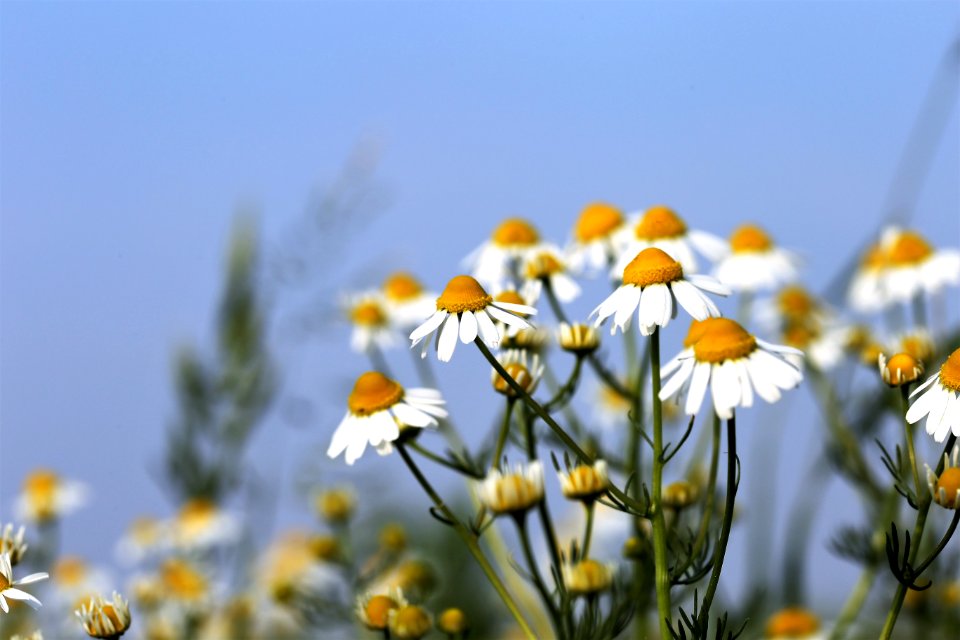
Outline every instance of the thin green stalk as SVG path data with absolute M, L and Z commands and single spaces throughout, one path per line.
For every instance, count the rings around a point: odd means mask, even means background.
M 475 472 L 471 472 L 452 461 L 427 449 L 415 441 L 411 441 L 406 444 L 424 457 L 440 465 L 473 479 L 481 479 L 485 476 L 480 475 Z
M 632 479 L 630 495 L 638 502 L 642 497 L 642 484 L 641 480 L 643 462 L 641 436 L 643 428 L 643 391 L 649 360 L 646 353 L 634 382 L 632 404 L 632 414 L 629 424 L 627 451 L 628 458 L 627 477 Z M 643 592 L 645 579 L 645 564 L 635 560 L 632 569 L 632 588 L 637 597 Z M 638 613 L 635 618 L 634 627 L 634 635 L 638 640 L 646 635 L 645 623 L 643 613 Z M 634 515 L 633 522 L 634 535 L 639 539 L 644 535 L 641 524 L 642 518 Z
M 586 517 L 585 531 L 581 558 L 588 558 L 592 536 L 593 526 L 594 521 L 595 503 L 591 501 L 592 502 L 585 503 Z
M 398 452 L 421 486 L 439 511 L 451 522 L 454 529 L 464 542 L 484 573 L 487 578 L 511 613 L 525 636 L 529 640 L 537 640 L 537 637 L 523 616 L 518 606 L 487 559 L 475 535 L 463 525 L 453 512 L 449 509 L 420 470 L 407 451 L 404 444 L 397 442 L 396 447 Z
M 734 413 L 727 422 L 727 473 L 726 500 L 720 535 L 717 542 L 712 573 L 701 606 L 698 622 L 698 626 L 703 630 L 708 629 L 710 609 L 718 586 L 734 513 L 735 500 L 738 486 L 736 444 L 736 426 Z
M 561 442 L 584 463 L 591 465 L 596 461 L 596 457 L 585 452 L 536 400 L 507 372 L 482 341 L 477 337 L 475 344 L 490 364 L 517 394 L 550 428 Z M 607 491 L 626 506 L 635 511 L 646 513 L 647 506 L 639 503 L 612 484 Z
M 713 417 L 712 441 L 713 443 L 705 503 L 698 532 L 689 556 L 675 571 L 674 577 L 680 577 L 683 573 L 695 560 L 699 555 L 707 539 L 713 514 L 716 489 L 716 482 L 718 473 L 721 430 L 721 420 L 714 412 Z
M 672 620 L 670 594 L 670 579 L 667 555 L 666 534 L 666 527 L 662 504 L 663 449 L 662 402 L 659 397 L 661 385 L 660 374 L 660 358 L 659 327 L 656 327 L 650 338 L 650 353 L 653 412 L 653 455 L 652 494 L 653 516 L 653 538 L 655 573 L 655 586 L 657 597 L 658 621 L 661 638 L 669 638 Z
M 491 469 L 501 469 L 503 453 L 509 432 L 512 414 L 515 403 L 515 398 L 507 398 L 506 403 L 506 409 L 504 413 L 493 457 L 491 461 Z
M 558 542 L 546 499 L 546 497 L 538 503 L 537 508 L 543 530 L 550 552 L 552 561 L 558 573 L 561 569 L 561 561 Z M 532 462 L 538 459 L 536 448 L 536 439 L 531 418 L 525 410 L 519 413 L 524 431 L 528 460 Z
M 523 553 L 530 575 L 536 589 L 540 594 L 543 603 L 549 614 L 556 637 L 561 638 L 563 630 L 555 603 L 542 578 L 533 553 L 526 524 L 526 513 L 514 517 L 516 523 Z
M 922 488 L 915 450 L 914 442 L 913 425 L 905 419 L 903 421 L 905 439 L 908 453 L 908 457 L 913 476 L 916 495 L 919 501 Z M 900 385 L 904 416 L 905 416 L 909 408 L 909 384 Z

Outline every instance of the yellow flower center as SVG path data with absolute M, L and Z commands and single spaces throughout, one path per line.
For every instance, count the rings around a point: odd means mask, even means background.
M 711 325 L 711 321 L 715 318 L 708 318 L 704 320 L 692 320 L 686 336 L 683 341 L 684 348 L 690 348 L 701 338 Z
M 151 544 L 157 541 L 160 531 L 160 527 L 159 523 L 155 518 L 149 517 L 138 517 L 130 524 L 129 534 L 134 540 L 141 544 Z
M 451 279 L 442 293 L 437 300 L 436 304 L 437 310 L 444 310 L 450 313 L 458 313 L 466 311 L 478 311 L 483 309 L 494 300 L 473 277 L 466 275 L 458 275 Z
M 343 489 L 333 489 L 320 493 L 317 497 L 315 503 L 316 508 L 323 518 L 331 522 L 338 523 L 343 522 L 349 519 L 353 512 L 355 501 L 352 494 L 348 491 Z
M 53 570 L 55 580 L 62 585 L 67 586 L 76 586 L 82 584 L 87 575 L 87 565 L 81 558 L 73 556 L 66 556 L 57 562 Z
M 623 284 L 632 284 L 639 287 L 643 287 L 655 284 L 665 284 L 681 279 L 683 275 L 682 265 L 660 249 L 653 247 L 642 250 L 623 270 Z
M 101 614 L 110 620 L 113 625 L 114 630 L 121 630 L 126 628 L 126 624 L 121 619 L 117 613 L 113 605 L 108 603 L 104 603 L 101 608 Z
M 0 572 L 0 591 L 5 590 L 11 586 L 10 581 Z
M 60 478 L 55 472 L 47 470 L 39 470 L 28 475 L 24 482 L 23 490 L 27 500 L 39 519 L 48 519 L 56 516 L 56 509 L 55 500 L 57 491 L 60 486 Z
M 467 618 L 462 610 L 455 608 L 449 608 L 442 612 L 438 621 L 438 627 L 442 632 L 450 635 L 461 634 L 467 629 Z
M 862 268 L 868 271 L 875 271 L 883 268 L 886 264 L 887 257 L 884 248 L 879 244 L 873 244 L 865 252 L 861 260 L 861 264 Z
M 802 287 L 797 285 L 793 285 L 784 288 L 777 296 L 777 304 L 782 314 L 788 318 L 794 320 L 807 320 L 812 312 L 816 311 L 818 307 L 816 300 Z
M 784 329 L 782 336 L 784 343 L 789 346 L 800 349 L 806 349 L 816 336 L 816 332 L 808 325 L 796 323 L 792 323 Z
M 528 279 L 535 279 L 543 277 L 548 277 L 554 274 L 564 272 L 564 265 L 551 253 L 543 252 L 528 261 L 525 268 Z
M 371 371 L 363 374 L 358 378 L 348 398 L 348 408 L 355 415 L 366 416 L 387 409 L 400 401 L 405 391 L 399 384 L 376 371 Z
M 504 365 L 505 370 L 525 391 L 529 392 L 535 380 L 525 365 L 517 362 L 513 362 Z M 493 384 L 495 390 L 500 393 L 512 397 L 517 394 L 502 375 L 497 374 Z
M 607 567 L 596 560 L 587 559 L 579 562 L 571 568 L 568 574 L 568 587 L 574 594 L 582 594 L 595 593 L 604 590 L 610 585 L 611 579 L 610 573 Z
M 746 357 L 756 349 L 756 338 L 747 332 L 741 325 L 734 321 L 726 318 L 713 318 L 701 337 L 693 346 L 696 359 L 701 362 L 720 363 L 726 360 L 732 360 Z
M 373 629 L 383 629 L 387 627 L 389 614 L 390 611 L 397 608 L 398 603 L 390 597 L 383 595 L 375 595 L 368 600 L 364 610 L 366 617 L 366 624 Z
M 575 227 L 574 233 L 577 240 L 584 243 L 606 237 L 623 223 L 623 215 L 619 209 L 607 203 L 596 202 L 587 205 L 582 211 Z
M 739 227 L 730 235 L 730 243 L 732 251 L 736 253 L 757 252 L 762 252 L 771 249 L 774 245 L 772 240 L 766 232 L 756 225 L 747 224 Z
M 900 343 L 902 351 L 909 354 L 921 362 L 928 362 L 934 354 L 934 346 L 929 336 L 923 333 L 919 332 L 906 335 L 901 338 Z
M 960 468 L 956 467 L 951 467 L 944 470 L 938 479 L 936 487 L 937 495 L 942 488 L 945 492 L 946 501 L 942 506 L 952 509 L 956 509 L 959 505 L 957 503 L 957 492 L 960 491 Z
M 535 228 L 525 220 L 518 218 L 509 218 L 501 223 L 494 231 L 492 235 L 492 241 L 497 245 L 504 247 L 521 247 L 533 245 L 539 241 L 539 235 Z
M 365 326 L 381 326 L 387 323 L 387 316 L 380 304 L 371 300 L 361 302 L 352 308 L 350 314 L 351 319 L 354 324 Z
M 954 392 L 960 392 L 960 348 L 951 354 L 941 367 L 939 375 L 940 384 L 944 387 Z
M 416 297 L 422 293 L 423 289 L 419 281 L 413 276 L 406 272 L 396 272 L 388 277 L 383 284 L 383 290 L 384 294 L 388 299 L 396 301 L 405 301 Z
M 933 252 L 932 248 L 923 237 L 914 232 L 908 231 L 904 231 L 897 236 L 892 246 L 889 247 L 887 257 L 891 265 L 898 266 L 904 266 L 913 265 L 921 262 L 928 258 Z
M 408 640 L 419 639 L 425 635 L 430 631 L 432 624 L 429 616 L 423 608 L 413 605 L 397 608 L 390 625 L 391 630 L 396 637 L 401 640 Z
M 697 487 L 691 482 L 685 480 L 681 480 L 670 484 L 664 488 L 663 499 L 664 504 L 675 509 L 680 509 L 688 506 L 696 500 L 698 493 Z
M 177 517 L 177 525 L 180 532 L 188 537 L 193 537 L 201 534 L 211 525 L 218 511 L 216 504 L 208 499 L 200 498 L 187 501 L 181 508 Z
M 340 547 L 338 539 L 334 536 L 321 534 L 313 537 L 310 541 L 310 547 L 316 559 L 329 562 L 338 559 L 340 554 Z
M 160 576 L 166 592 L 180 600 L 199 600 L 207 593 L 207 582 L 203 575 L 190 565 L 184 561 L 173 559 L 164 563 L 160 570 Z
M 669 207 L 662 205 L 657 205 L 648 209 L 634 228 L 634 234 L 637 239 L 649 241 L 668 238 L 672 238 L 684 235 L 687 231 L 687 227 L 683 220 Z
M 913 356 L 907 353 L 897 353 L 886 362 L 885 369 L 883 373 L 883 377 L 886 382 L 895 386 L 911 382 L 917 379 L 923 373 L 923 367 Z
M 805 609 L 797 608 L 787 608 L 771 616 L 766 625 L 766 637 L 801 637 L 812 634 L 819 630 L 820 625 L 819 620 L 815 615 Z

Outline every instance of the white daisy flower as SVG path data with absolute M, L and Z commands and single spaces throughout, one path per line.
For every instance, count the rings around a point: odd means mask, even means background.
M 399 438 L 402 430 L 409 427 L 420 428 L 436 425 L 438 417 L 447 417 L 447 412 L 443 407 L 444 401 L 437 390 L 422 388 L 404 389 L 401 385 L 378 372 L 372 371 L 363 374 L 358 378 L 348 398 L 348 410 L 333 435 L 327 454 L 330 458 L 335 458 L 345 451 L 346 462 L 351 465 L 362 455 L 368 444 L 380 448 L 382 454 L 390 451 L 390 443 Z
M 544 367 L 539 356 L 535 354 L 528 356 L 527 350 L 517 350 L 511 349 L 498 356 L 497 360 L 509 375 L 515 381 L 529 394 L 533 394 L 543 375 Z M 516 393 L 506 380 L 493 368 L 491 381 L 494 388 L 497 392 L 510 397 L 516 397 Z
M 437 352 L 439 361 L 448 362 L 452 357 L 458 338 L 466 345 L 478 337 L 490 348 L 497 347 L 505 332 L 493 324 L 495 319 L 512 328 L 523 329 L 532 326 L 518 314 L 535 315 L 537 310 L 530 306 L 496 300 L 486 292 L 475 278 L 461 274 L 451 279 L 436 302 L 436 312 L 409 335 L 413 346 L 424 341 L 421 357 L 425 356 L 428 343 L 424 339 L 432 333 L 437 332 Z
M 923 364 L 911 355 L 907 353 L 897 353 L 889 359 L 881 352 L 878 357 L 878 368 L 882 379 L 888 386 L 895 387 L 911 384 L 922 376 L 924 369 Z
M 960 445 L 955 444 L 949 452 L 943 454 L 943 470 L 939 476 L 926 464 L 928 486 L 934 501 L 943 508 L 955 510 L 960 508 Z
M 892 301 L 908 302 L 915 296 L 922 292 L 933 294 L 947 286 L 955 286 L 960 284 L 960 250 L 934 250 L 926 240 L 917 232 L 890 228 L 884 232 L 881 243 L 885 250 L 886 267 L 883 273 L 883 285 L 886 293 Z
M 754 316 L 760 326 L 771 332 L 782 331 L 787 327 L 798 325 L 809 327 L 818 327 L 833 321 L 835 314 L 825 303 L 811 293 L 803 285 L 795 284 L 784 287 L 773 296 L 759 300 L 754 307 Z
M 494 231 L 490 239 L 468 255 L 464 260 L 464 265 L 471 270 L 475 278 L 488 287 L 498 287 L 509 281 L 516 281 L 520 279 L 519 269 L 527 255 L 543 246 L 538 232 L 532 224 L 522 218 L 510 218 L 503 221 Z
M 10 610 L 7 600 L 18 600 L 37 610 L 42 603 L 35 597 L 17 587 L 33 583 L 48 578 L 48 573 L 34 573 L 14 581 L 9 553 L 0 553 L 0 610 L 8 614 Z
M 400 271 L 394 273 L 387 277 L 382 286 L 383 301 L 391 321 L 400 327 L 406 329 L 421 323 L 434 312 L 436 295 L 425 290 L 420 282 L 410 273 Z
M 196 498 L 187 501 L 181 506 L 179 511 L 167 526 L 174 547 L 185 550 L 200 550 L 235 542 L 241 534 L 241 526 L 237 518 L 211 500 L 203 498 Z
M 115 552 L 118 559 L 123 565 L 134 565 L 165 548 L 168 540 L 168 526 L 158 518 L 150 516 L 141 516 L 134 519 L 116 545 Z
M 809 362 L 820 371 L 826 371 L 830 370 L 839 364 L 847 353 L 851 338 L 852 329 L 846 325 L 830 324 L 826 326 L 819 326 L 815 324 L 806 325 L 798 323 L 786 326 L 782 333 L 782 338 L 785 345 L 802 351 L 803 355 L 799 356 L 791 353 L 783 354 L 784 358 L 798 369 L 802 369 L 805 361 Z
M 932 435 L 937 442 L 943 442 L 951 432 L 960 438 L 960 348 L 951 354 L 943 364 L 938 372 L 913 391 L 910 397 L 915 398 L 906 415 L 906 419 L 911 425 L 926 417 L 925 428 L 927 433 Z
M 622 276 L 623 284 L 590 314 L 598 316 L 594 326 L 600 326 L 607 317 L 614 316 L 611 335 L 619 328 L 624 331 L 629 325 L 633 313 L 636 309 L 641 335 L 651 335 L 657 327 L 666 327 L 671 319 L 677 316 L 676 302 L 698 321 L 713 316 L 719 316 L 720 312 L 704 291 L 726 296 L 730 292 L 721 284 L 712 278 L 700 275 L 685 276 L 682 265 L 661 249 L 652 247 L 643 250 L 624 268 Z
M 664 377 L 669 376 L 660 392 L 660 400 L 667 400 L 685 389 L 686 397 L 684 411 L 687 415 L 697 415 L 709 386 L 715 411 L 721 419 L 731 419 L 734 407 L 752 407 L 754 391 L 769 404 L 778 401 L 782 390 L 794 388 L 803 380 L 800 370 L 785 359 L 786 355 L 800 356 L 802 352 L 789 347 L 774 345 L 758 339 L 733 320 L 725 318 L 710 318 L 696 328 L 699 335 L 688 349 L 686 357 L 678 357 L 668 363 L 662 370 Z
M 52 597 L 54 604 L 62 606 L 71 610 L 97 594 L 106 591 L 111 585 L 111 576 L 103 568 L 92 566 L 81 557 L 73 555 L 60 556 L 51 569 L 53 590 Z
M 772 289 L 795 279 L 797 275 L 798 258 L 794 254 L 776 246 L 768 234 L 758 226 L 748 224 L 738 227 L 731 235 L 729 241 L 730 253 L 721 259 L 715 270 L 715 276 L 722 282 L 737 291 L 751 292 Z
M 618 243 L 618 234 L 624 229 L 626 222 L 621 209 L 604 202 L 594 202 L 585 206 L 581 212 L 573 231 L 573 238 L 566 250 L 570 267 L 575 272 L 579 273 L 587 270 L 594 272 L 601 270 L 616 259 L 619 254 L 617 247 Z
M 854 310 L 863 313 L 872 313 L 882 310 L 890 301 L 886 294 L 883 275 L 886 262 L 884 247 L 879 243 L 875 243 L 868 247 L 851 279 L 847 295 L 848 302 Z
M 404 596 L 401 588 L 394 588 L 385 593 L 379 593 L 375 590 L 369 590 L 357 596 L 355 609 L 357 617 L 364 626 L 371 630 L 381 631 L 388 628 L 389 612 L 408 606 L 408 602 Z
M 365 353 L 373 346 L 383 349 L 388 349 L 398 344 L 398 337 L 391 323 L 387 306 L 383 296 L 378 292 L 371 291 L 357 294 L 348 298 L 345 303 L 346 312 L 353 329 L 351 337 L 351 348 L 356 352 Z
M 476 494 L 481 503 L 490 511 L 496 515 L 507 514 L 521 514 L 540 502 L 544 495 L 543 469 L 541 461 L 534 461 L 524 465 L 517 465 L 514 470 L 503 473 L 497 469 L 492 469 L 485 479 L 476 483 Z
M 128 603 L 114 590 L 111 600 L 108 601 L 98 595 L 83 604 L 75 612 L 88 636 L 95 638 L 113 639 L 121 637 L 129 628 L 131 623 L 131 616 Z
M 603 460 L 598 460 L 592 464 L 579 464 L 565 471 L 557 471 L 562 493 L 566 499 L 582 501 L 591 504 L 605 493 L 610 485 L 607 463 Z
M 798 607 L 791 607 L 778 611 L 767 619 L 764 636 L 768 640 L 824 640 L 828 635 L 822 627 L 820 621 L 816 615 L 805 609 Z
M 614 267 L 612 275 L 617 278 L 623 270 L 636 254 L 646 248 L 653 247 L 660 249 L 679 262 L 686 273 L 696 273 L 699 267 L 695 252 L 703 255 L 712 261 L 716 261 L 725 255 L 727 249 L 722 239 L 706 232 L 688 229 L 687 225 L 670 207 L 658 205 L 648 209 L 642 215 L 634 214 L 633 223 L 618 233 L 619 259 Z
M 0 553 L 7 553 L 12 566 L 16 566 L 21 561 L 29 546 L 24 540 L 25 534 L 25 527 L 21 525 L 15 534 L 13 523 L 8 523 L 0 529 Z
M 611 588 L 616 572 L 616 565 L 612 563 L 604 563 L 591 559 L 583 559 L 575 563 L 564 563 L 561 568 L 562 577 L 569 593 L 574 598 L 582 596 L 594 596 Z
M 544 281 L 549 282 L 551 288 L 561 302 L 570 303 L 580 295 L 581 289 L 574 279 L 568 275 L 566 266 L 559 249 L 549 245 L 528 255 L 524 264 L 525 290 L 529 292 L 529 297 L 538 299 Z
M 56 472 L 45 469 L 37 469 L 28 475 L 24 481 L 21 494 L 17 498 L 15 509 L 18 518 L 34 522 L 44 522 L 60 518 L 76 510 L 87 503 L 88 489 L 83 483 L 62 478 Z

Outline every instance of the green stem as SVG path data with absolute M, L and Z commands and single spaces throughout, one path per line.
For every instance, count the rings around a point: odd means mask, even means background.
M 904 419 L 904 433 L 908 454 L 909 461 L 913 476 L 917 500 L 921 500 L 920 496 L 922 488 L 917 462 L 914 443 L 913 425 Z M 909 408 L 909 384 L 900 385 L 904 416 Z
M 674 578 L 679 578 L 696 559 L 699 555 L 707 539 L 713 514 L 716 491 L 716 482 L 718 473 L 721 430 L 721 420 L 714 412 L 713 419 L 713 443 L 706 497 L 699 529 L 689 556 L 674 572 Z
M 471 471 L 446 458 L 431 451 L 414 441 L 410 441 L 405 444 L 424 457 L 442 466 L 474 479 L 482 479 L 484 476 L 474 471 Z
M 661 386 L 660 371 L 660 360 L 659 327 L 656 327 L 650 338 L 650 355 L 652 386 L 653 418 L 653 457 L 652 494 L 653 516 L 653 538 L 655 573 L 655 585 L 657 597 L 658 620 L 661 638 L 671 638 L 671 622 L 670 577 L 667 555 L 666 528 L 662 505 L 663 450 L 662 403 L 659 396 Z
M 491 469 L 501 469 L 503 453 L 509 432 L 512 414 L 515 403 L 515 398 L 507 398 L 506 406 L 493 457 L 491 461 Z
M 533 582 L 549 614 L 556 637 L 561 637 L 562 628 L 556 605 L 542 578 L 533 553 L 526 524 L 526 513 L 514 517 L 516 523 L 524 557 Z
M 726 499 L 721 530 L 716 547 L 713 567 L 707 590 L 704 596 L 697 625 L 704 631 L 708 628 L 710 608 L 718 586 L 734 513 L 735 500 L 738 486 L 736 444 L 736 430 L 735 415 L 732 415 L 727 424 L 727 474 Z
M 585 464 L 591 465 L 596 461 L 596 457 L 585 452 L 550 415 L 537 401 L 533 399 L 521 385 L 507 372 L 482 341 L 477 337 L 475 344 L 490 364 L 517 394 L 550 428 L 559 440 Z M 618 487 L 611 485 L 608 490 L 611 495 L 635 512 L 646 514 L 647 506 L 640 503 L 627 495 Z
M 405 445 L 397 443 L 396 447 L 400 455 L 419 483 L 436 507 L 451 523 L 456 532 L 460 536 L 479 565 L 487 578 L 511 613 L 525 636 L 529 640 L 537 640 L 537 637 L 523 616 L 518 606 L 485 556 L 475 535 L 465 527 L 439 496 L 406 450 Z
M 585 559 L 589 557 L 589 552 L 593 528 L 595 507 L 595 503 L 591 501 L 592 502 L 585 503 L 586 517 L 585 531 L 581 558 Z

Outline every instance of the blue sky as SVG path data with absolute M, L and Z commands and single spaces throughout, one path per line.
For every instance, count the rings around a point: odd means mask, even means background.
M 519 213 L 534 220 L 547 235 L 562 242 L 583 203 L 604 198 L 634 210 L 660 201 L 674 205 L 694 226 L 725 235 L 740 220 L 760 220 L 780 241 L 806 256 L 806 281 L 819 288 L 875 228 L 906 137 L 948 44 L 959 32 L 956 2 L 692 3 L 38 3 L 4 2 L 0 8 L 0 174 L 2 322 L 0 398 L 0 517 L 6 517 L 23 474 L 37 465 L 50 465 L 93 486 L 95 501 L 67 524 L 69 549 L 103 560 L 128 519 L 143 510 L 163 513 L 169 506 L 151 478 L 166 420 L 174 413 L 168 374 L 172 348 L 186 341 L 208 342 L 228 231 L 237 209 L 256 209 L 269 251 L 281 251 L 317 189 L 333 182 L 346 157 L 362 141 L 377 151 L 376 183 L 388 196 L 389 207 L 346 239 L 325 282 L 336 291 L 404 265 L 438 288 L 502 217 Z M 285 376 L 284 394 L 329 403 L 327 388 L 360 372 L 364 362 L 347 354 L 344 326 L 305 346 L 278 335 L 275 345 Z M 955 110 L 912 212 L 914 224 L 944 245 L 960 242 L 960 130 Z M 258 464 L 273 469 L 307 443 L 321 449 L 340 410 L 337 405 L 296 433 L 273 415 L 257 447 Z M 463 386 L 487 377 L 477 361 L 452 368 L 451 400 L 470 406 Z M 308 296 L 275 295 L 277 316 L 294 313 Z M 366 474 L 379 468 L 371 460 L 357 467 Z M 835 516 L 850 497 L 839 491 Z M 297 499 L 288 495 L 284 507 L 294 514 Z

